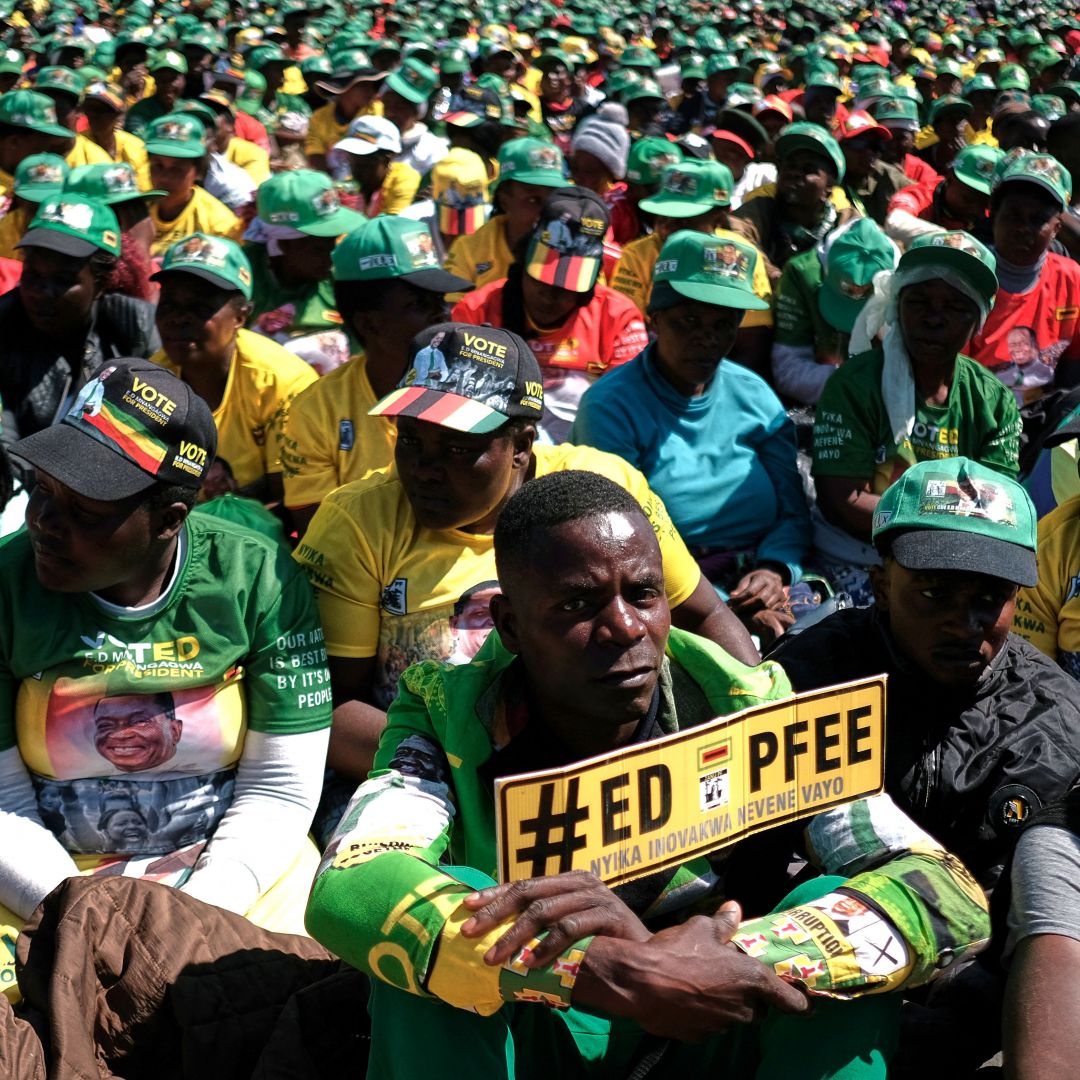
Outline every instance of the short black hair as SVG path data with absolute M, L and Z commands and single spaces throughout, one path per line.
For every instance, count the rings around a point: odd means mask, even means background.
M 195 506 L 198 494 L 198 489 L 183 485 L 166 483 L 159 481 L 139 495 L 139 502 L 151 513 L 164 509 L 176 503 L 181 503 L 187 507 L 189 511 Z
M 395 287 L 402 284 L 409 285 L 400 278 L 390 278 L 374 281 L 340 281 L 335 279 L 333 283 L 336 308 L 349 332 L 353 333 L 352 320 L 355 315 L 379 310 L 383 308 L 386 296 Z
M 627 490 L 608 478 L 593 472 L 581 470 L 567 470 L 548 474 L 523 484 L 507 503 L 498 516 L 494 532 L 494 544 L 498 577 L 504 586 L 511 573 L 528 561 L 532 544 L 537 534 L 573 521 L 615 513 L 647 517 L 640 504 Z

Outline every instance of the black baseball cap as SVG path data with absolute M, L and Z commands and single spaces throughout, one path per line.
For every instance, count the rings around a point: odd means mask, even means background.
M 188 385 L 163 368 L 143 358 L 110 359 L 94 372 L 60 422 L 16 442 L 10 448 L 11 453 L 51 476 L 80 495 L 97 500 L 116 501 L 131 497 L 161 482 L 198 489 L 215 455 L 217 443 L 216 425 L 209 407 Z
M 406 416 L 469 433 L 490 433 L 515 417 L 539 420 L 543 412 L 542 372 L 532 350 L 519 335 L 501 328 L 452 322 L 435 325 L 416 335 L 410 346 L 409 366 L 399 386 L 371 409 L 369 415 Z

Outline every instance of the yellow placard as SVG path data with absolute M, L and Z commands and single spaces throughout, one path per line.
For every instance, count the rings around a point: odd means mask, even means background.
M 753 833 L 882 791 L 884 780 L 885 675 L 795 696 L 781 702 L 746 710 L 691 729 L 562 768 L 496 780 L 499 877 L 504 882 L 580 869 L 590 871 L 613 886 L 716 850 Z

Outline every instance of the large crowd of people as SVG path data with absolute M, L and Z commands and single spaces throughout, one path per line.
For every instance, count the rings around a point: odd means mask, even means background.
M 1032 0 L 857 5 L 848 0 L 651 3 L 134 0 L 119 8 L 77 0 L 17 0 L 0 14 L 0 1073 L 13 1079 L 423 1077 L 436 1068 L 469 1078 L 808 1080 L 1072 1080 L 1080 1068 L 1080 730 L 1080 11 Z M 885 673 L 884 790 L 617 885 L 579 870 L 498 883 L 495 781 L 597 757 L 757 705 Z

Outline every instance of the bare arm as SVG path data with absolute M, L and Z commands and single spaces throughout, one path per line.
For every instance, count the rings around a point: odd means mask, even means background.
M 1004 1072 L 1006 1080 L 1073 1080 L 1080 1060 L 1080 1026 L 1076 1022 L 1080 1007 L 1080 941 L 1060 935 L 1043 934 L 1024 938 L 1016 948 L 1008 982 L 1003 1016 Z
M 671 610 L 672 623 L 680 629 L 708 638 L 720 646 L 734 658 L 748 665 L 756 665 L 761 662 L 761 658 L 748 632 L 738 618 L 723 602 L 703 574 L 695 590 L 683 603 Z
M 816 477 L 816 484 L 818 504 L 827 520 L 845 530 L 865 543 L 870 543 L 872 519 L 881 497 L 870 492 L 870 480 L 843 477 Z
M 335 704 L 327 761 L 334 770 L 360 782 L 364 780 L 371 768 L 380 737 L 386 723 L 386 714 L 370 703 L 375 665 L 375 658 L 344 658 L 331 656 L 328 661 Z

